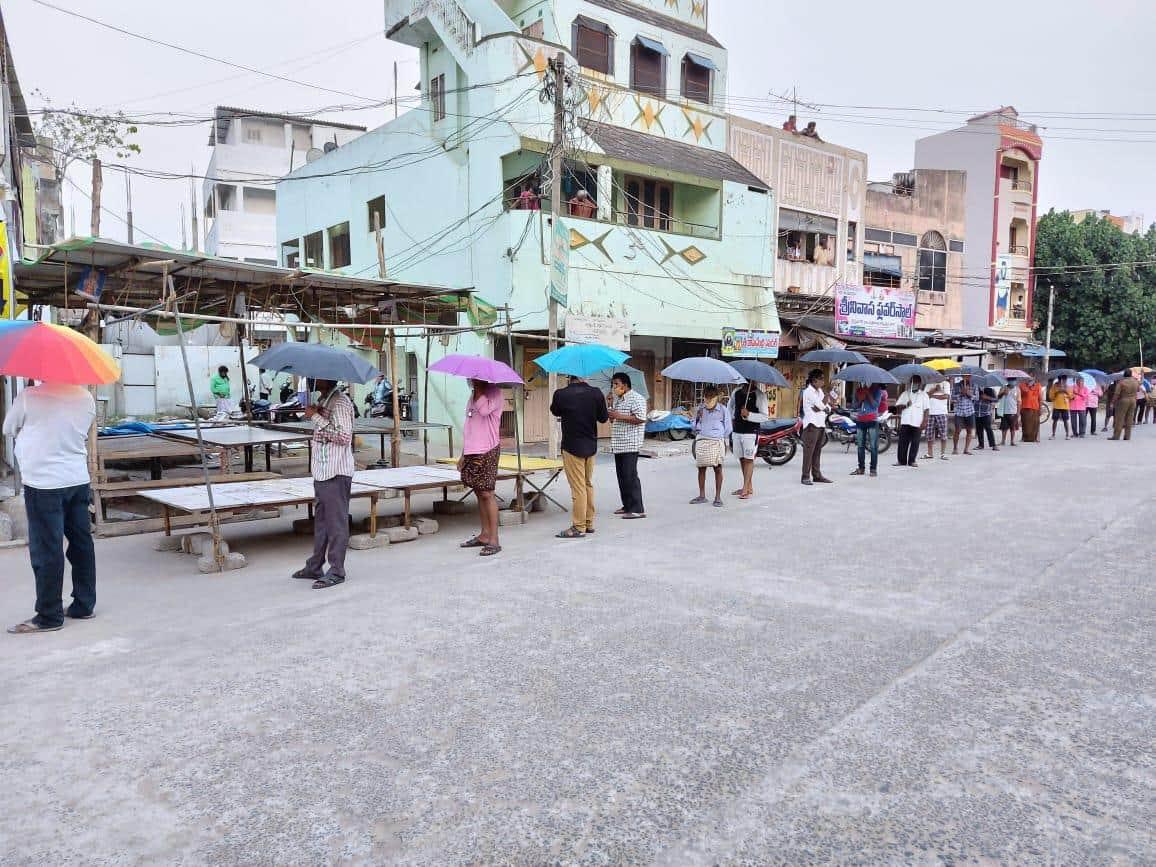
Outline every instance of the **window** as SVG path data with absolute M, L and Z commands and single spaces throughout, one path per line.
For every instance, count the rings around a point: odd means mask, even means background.
M 283 265 L 287 268 L 298 268 L 300 261 L 300 242 L 297 238 L 284 242 L 281 246 Z
M 786 209 L 779 209 L 778 258 L 833 267 L 836 263 L 837 223 L 834 218 Z
M 331 227 L 327 230 L 329 249 L 329 268 L 334 269 L 345 267 L 351 264 L 350 230 L 348 221 Z
M 682 71 L 682 96 L 687 99 L 710 104 L 711 98 L 711 80 L 712 72 L 716 70 L 714 63 L 707 58 L 693 53 L 688 53 L 683 60 Z
M 579 66 L 609 75 L 613 75 L 613 59 L 614 33 L 606 24 L 579 15 L 574 21 L 572 27 L 572 37 L 574 53 Z
M 1011 309 L 1011 318 L 1018 321 L 1022 321 L 1026 320 L 1026 293 L 1024 284 L 1012 282 L 1010 289 L 1010 293 L 1012 302 Z
M 856 222 L 848 222 L 847 247 L 846 256 L 847 262 L 854 262 L 855 260 L 858 233 Z
M 892 233 L 887 230 L 876 229 L 867 227 L 865 230 L 865 240 L 869 241 L 878 242 L 889 244 L 892 242 Z
M 949 251 L 955 253 L 963 253 L 965 250 L 963 240 L 951 240 L 949 243 Z
M 669 231 L 671 222 L 673 198 L 673 187 L 670 183 L 647 178 L 627 177 L 625 181 L 626 222 L 630 225 Z
M 864 284 L 868 286 L 890 288 L 901 288 L 902 282 L 902 261 L 900 256 L 864 253 Z
M 219 184 L 215 187 L 217 195 L 217 206 L 219 211 L 232 211 L 236 209 L 236 187 L 232 185 Z
M 379 225 L 383 230 L 386 225 L 385 197 L 382 195 L 371 200 L 367 203 L 368 215 L 368 231 L 373 233 Z
M 1002 179 L 1009 180 L 1014 182 L 1018 180 L 1019 174 L 1019 170 L 1017 166 L 1006 164 L 1001 164 L 1000 171 L 1000 176 Z
M 262 144 L 262 134 L 263 132 L 262 127 L 254 123 L 244 123 L 244 142 L 248 144 Z
M 920 238 L 920 248 L 918 254 L 919 282 L 918 287 L 920 291 L 946 292 L 947 246 L 943 236 L 939 232 L 929 231 Z
M 913 234 L 909 234 L 897 232 L 892 232 L 892 243 L 896 245 L 913 247 L 917 245 L 917 237 Z
M 430 80 L 430 99 L 433 116 L 435 122 L 445 119 L 446 115 L 445 88 L 445 77 L 443 73 Z
M 665 69 L 668 53 L 661 43 L 640 35 L 633 42 L 631 48 L 631 88 L 637 91 L 651 94 L 661 98 L 665 97 Z
M 305 236 L 304 241 L 304 266 L 308 268 L 317 268 L 319 269 L 324 267 L 324 243 L 323 234 L 320 230 Z
M 274 216 L 276 212 L 276 195 L 274 190 L 250 187 L 244 187 L 243 207 L 244 213 L 258 214 Z

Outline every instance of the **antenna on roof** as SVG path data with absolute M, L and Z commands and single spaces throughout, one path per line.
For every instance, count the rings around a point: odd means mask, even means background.
M 792 112 L 797 118 L 799 106 L 801 106 L 817 112 L 821 112 L 821 107 L 815 104 L 808 103 L 799 99 L 797 86 L 793 86 L 789 95 L 777 93 L 774 91 L 767 92 L 769 97 L 785 103 L 790 103 L 794 106 Z

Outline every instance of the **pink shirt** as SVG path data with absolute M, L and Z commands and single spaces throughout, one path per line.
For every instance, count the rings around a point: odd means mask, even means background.
M 468 455 L 486 454 L 500 445 L 500 423 L 505 404 L 501 389 L 493 384 L 487 386 L 480 398 L 471 397 L 467 404 L 464 434 L 463 454 Z
M 1086 402 L 1087 409 L 1097 409 L 1099 405 L 1099 400 L 1103 392 L 1102 388 L 1098 385 L 1093 389 L 1089 390 Z
M 1078 412 L 1083 412 L 1087 407 L 1087 398 L 1089 393 L 1087 388 L 1082 382 L 1078 382 L 1073 390 L 1070 400 L 1070 410 Z

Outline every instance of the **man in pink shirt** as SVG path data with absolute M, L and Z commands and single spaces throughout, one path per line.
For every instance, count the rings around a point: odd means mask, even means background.
M 1097 383 L 1094 388 L 1089 389 L 1086 401 L 1087 413 L 1090 425 L 1090 431 L 1092 436 L 1097 436 L 1097 417 L 1100 398 L 1103 394 L 1103 388 Z
M 1075 438 L 1082 438 L 1086 437 L 1087 417 L 1087 400 L 1089 392 L 1087 387 L 1080 376 L 1077 376 L 1070 400 L 1070 406 L 1073 434 Z
M 494 384 L 471 379 L 472 394 L 467 404 L 464 431 L 463 453 L 458 463 L 462 482 L 473 490 L 479 506 L 480 533 L 462 544 L 461 548 L 481 548 L 480 555 L 487 557 L 500 553 L 498 508 L 495 493 L 496 479 L 500 457 L 500 422 L 505 403 L 501 389 Z

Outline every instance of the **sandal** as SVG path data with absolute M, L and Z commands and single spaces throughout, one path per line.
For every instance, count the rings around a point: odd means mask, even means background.
M 624 507 L 619 509 L 612 513 L 617 516 L 621 516 L 629 513 L 627 511 Z
M 556 534 L 556 538 L 565 539 L 577 539 L 583 537 L 583 532 L 572 526 Z
M 485 547 L 488 543 L 482 541 L 476 536 L 465 542 L 461 543 L 459 547 L 465 549 L 478 548 Z
M 500 545 L 487 544 L 482 549 L 479 556 L 486 557 L 493 556 L 501 552 L 502 549 Z
M 312 585 L 312 589 L 327 589 L 342 584 L 346 580 L 344 576 L 330 575 L 326 575 L 316 580 Z
M 43 626 L 37 623 L 33 620 L 28 620 L 8 628 L 7 633 L 17 635 L 59 631 L 63 629 L 63 624 L 55 626 Z
M 586 534 L 594 534 L 596 530 L 592 527 L 588 527 L 585 531 Z

